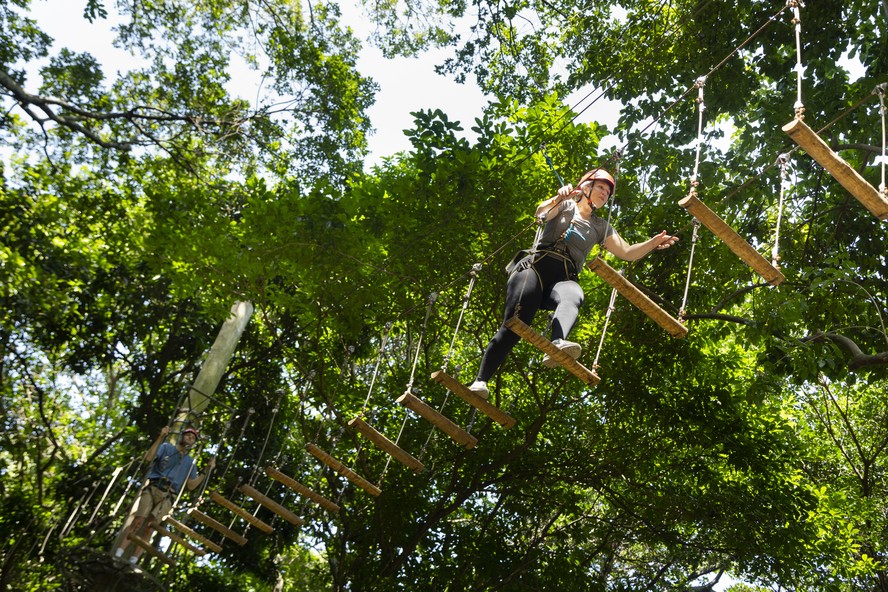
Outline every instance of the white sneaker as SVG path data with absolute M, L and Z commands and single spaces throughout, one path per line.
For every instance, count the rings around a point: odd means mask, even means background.
M 476 395 L 484 399 L 489 399 L 489 390 L 486 382 L 476 380 L 473 384 L 468 387 L 468 390 L 472 392 Z
M 579 358 L 583 347 L 576 343 L 562 339 L 555 339 L 552 343 L 562 351 L 575 360 Z M 549 368 L 554 368 L 560 364 L 547 353 L 542 360 L 543 365 Z

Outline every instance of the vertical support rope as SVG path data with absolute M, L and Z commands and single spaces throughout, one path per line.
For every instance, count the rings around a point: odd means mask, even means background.
M 795 68 L 797 83 L 797 99 L 794 106 L 795 112 L 795 117 L 800 120 L 804 118 L 804 106 L 802 100 L 802 86 L 804 67 L 802 62 L 801 43 L 801 23 L 800 8 L 801 2 L 798 0 L 788 0 L 786 5 L 793 9 L 793 17 L 791 22 L 794 24 L 796 43 L 796 54 L 797 60 Z
M 272 416 L 269 422 L 269 426 L 264 439 L 262 447 L 255 463 L 253 473 L 250 478 L 249 483 L 254 486 L 258 475 L 261 463 L 265 453 L 274 425 L 284 394 L 283 390 L 282 390 L 277 402 L 272 411 Z
M 412 392 L 412 389 L 419 357 L 421 350 L 421 346 L 427 327 L 427 325 L 431 310 L 438 296 L 438 292 L 434 292 L 429 295 L 428 304 L 425 316 L 415 355 L 412 369 L 406 388 L 406 392 Z M 405 416 L 398 437 L 398 441 L 406 425 L 409 414 L 405 410 Z M 422 448 L 418 458 L 421 460 L 432 434 L 430 434 Z M 380 477 L 380 484 L 391 461 L 391 457 L 389 457 Z
M 412 390 L 416 370 L 421 350 L 422 344 L 427 327 L 428 321 L 432 307 L 436 301 L 438 296 L 438 292 L 432 292 L 428 299 L 428 305 L 423 324 L 417 345 L 409 379 L 406 388 L 408 392 Z
M 685 287 L 681 306 L 679 312 L 678 321 L 682 323 L 684 322 L 684 316 L 686 312 L 686 308 L 688 295 L 692 272 L 693 260 L 696 246 L 698 239 L 698 233 L 701 223 L 697 218 L 693 218 L 693 230 L 692 241 Z
M 463 304 L 457 322 L 451 342 L 442 364 L 442 371 L 446 371 L 455 346 L 455 342 L 459 332 L 461 324 L 468 306 L 476 279 L 478 274 L 482 268 L 482 263 L 475 263 L 469 273 L 470 281 L 467 290 L 463 298 Z
M 366 412 L 378 373 L 380 364 L 388 341 L 389 333 L 392 327 L 392 323 L 389 322 L 385 325 L 379 352 L 374 369 L 367 395 L 363 404 L 361 411 L 361 416 L 363 416 Z
M 376 485 L 381 489 L 383 484 L 385 475 L 389 467 L 392 460 L 392 456 L 386 454 L 386 461 L 383 469 Z M 398 445 L 405 429 L 407 422 L 408 414 L 405 409 L 405 415 L 394 443 Z
M 784 207 L 784 200 L 787 175 L 787 167 L 789 155 L 785 153 L 778 155 L 777 162 L 780 166 L 780 191 L 774 242 L 772 249 L 772 265 L 779 270 L 779 241 L 783 207 Z
M 888 83 L 881 83 L 875 87 L 874 92 L 878 96 L 880 103 L 880 110 L 882 130 L 882 143 L 881 166 L 881 183 L 879 189 L 882 195 L 888 198 L 888 186 L 886 186 L 886 161 L 888 161 L 888 154 L 886 154 L 886 106 L 885 101 L 886 87 L 888 87 Z
M 609 304 L 607 309 L 601 337 L 599 343 L 596 355 L 592 365 L 593 370 L 599 368 L 599 359 L 603 348 L 603 344 L 612 312 L 615 310 L 615 302 L 617 294 L 616 288 L 613 288 L 611 294 Z M 618 273 L 622 274 L 622 269 Z
M 690 180 L 693 191 L 698 184 L 698 176 L 701 152 L 703 141 L 703 115 L 705 110 L 704 95 L 704 88 L 706 81 L 706 77 L 704 76 L 697 79 L 695 85 L 698 89 L 698 96 L 696 100 L 698 107 L 698 129 L 696 141 L 696 154 L 693 172 Z
M 704 89 L 706 77 L 699 77 L 696 83 L 698 90 L 698 125 L 696 153 L 694 169 L 690 181 L 690 185 L 689 196 L 696 196 L 699 183 L 698 177 L 700 158 L 703 140 L 703 114 L 705 110 L 704 95 Z M 682 301 L 677 320 L 683 324 L 686 311 L 687 302 L 693 267 L 693 262 L 695 251 L 699 236 L 700 221 L 695 217 L 692 222 L 693 230 L 691 248 Z

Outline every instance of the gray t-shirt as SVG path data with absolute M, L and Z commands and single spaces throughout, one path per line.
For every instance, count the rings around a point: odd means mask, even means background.
M 577 204 L 572 200 L 565 200 L 560 204 L 557 215 L 546 222 L 540 241 L 540 246 L 554 246 L 559 249 L 566 248 L 578 272 L 582 269 L 589 254 L 596 244 L 603 244 L 607 237 L 616 233 L 615 229 L 605 220 L 593 214 L 590 220 L 584 219 L 577 208 Z

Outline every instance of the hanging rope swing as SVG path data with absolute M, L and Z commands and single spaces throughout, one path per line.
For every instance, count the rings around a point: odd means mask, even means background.
M 400 462 L 418 474 L 423 472 L 425 468 L 422 462 L 401 448 L 397 442 L 400 438 L 400 432 L 396 441 L 394 442 L 374 428 L 371 424 L 363 419 L 365 415 L 378 374 L 380 364 L 383 358 L 392 324 L 388 323 L 385 328 L 367 396 L 360 414 L 348 422 L 349 426 L 355 429 L 376 446 L 391 457 Z
M 413 382 L 417 365 L 422 349 L 422 342 L 427 326 L 429 316 L 438 294 L 433 292 L 428 299 L 428 305 L 422 329 L 417 345 L 410 377 L 404 394 L 395 401 L 411 410 L 442 431 L 458 444 L 468 449 L 474 448 L 477 443 L 477 439 L 445 416 L 439 411 L 428 405 L 412 393 Z
M 885 153 L 885 110 L 884 105 L 885 83 L 878 85 L 872 92 L 880 97 L 883 133 L 882 168 L 882 184 L 879 192 L 841 157 L 832 150 L 804 121 L 804 107 L 801 100 L 802 92 L 802 74 L 803 70 L 801 54 L 801 20 L 798 0 L 790 0 L 794 13 L 793 20 L 796 34 L 797 62 L 796 66 L 797 78 L 797 101 L 795 107 L 795 118 L 781 128 L 841 185 L 874 215 L 881 220 L 888 219 L 888 190 L 885 185 L 884 165 Z M 826 129 L 832 122 L 819 131 Z M 862 101 L 851 109 L 860 105 Z
M 193 520 L 215 531 L 224 537 L 232 541 L 241 546 L 246 544 L 247 538 L 228 527 L 199 509 L 204 498 L 199 498 L 197 503 L 193 506 L 187 509 L 186 514 Z M 250 408 L 246 413 L 239 437 L 236 442 L 243 441 L 246 429 L 254 412 L 254 408 Z M 227 472 L 231 464 L 231 459 L 233 459 L 235 450 L 233 450 L 229 457 L 229 461 L 223 473 L 223 477 Z M 228 502 L 233 506 L 235 504 Z
M 449 361 L 454 349 L 457 336 L 463 319 L 465 315 L 478 274 L 482 268 L 481 263 L 474 265 L 469 273 L 470 279 L 469 285 L 463 299 L 463 303 L 450 346 L 444 358 L 441 370 L 432 373 L 431 379 L 441 384 L 471 406 L 502 426 L 506 429 L 510 429 L 516 425 L 516 420 L 491 403 L 487 399 L 476 394 L 447 373 Z
M 698 220 L 720 239 L 742 260 L 770 284 L 775 286 L 780 284 L 785 278 L 783 274 L 772 265 L 735 231 L 697 197 L 698 177 L 701 148 L 703 141 L 703 116 L 705 105 L 703 98 L 706 79 L 702 77 L 697 80 L 698 96 L 697 100 L 698 110 L 698 129 L 696 143 L 696 156 L 694 168 L 690 181 L 690 190 L 688 196 L 679 201 L 678 205 L 686 209 Z
M 247 482 L 238 485 L 237 490 L 243 495 L 251 499 L 261 506 L 295 526 L 300 526 L 304 524 L 304 520 L 282 504 L 272 499 L 267 495 L 270 491 L 271 485 L 266 490 L 265 494 L 257 489 L 259 475 L 262 462 L 277 414 L 284 396 L 283 389 L 273 410 L 273 414 L 266 433 L 266 437 L 250 478 Z M 254 521 L 259 519 L 254 517 L 246 520 L 251 524 L 257 526 Z M 264 531 L 266 529 L 259 527 Z
M 268 477 L 280 483 L 305 499 L 316 504 L 331 513 L 338 514 L 340 510 L 340 506 L 321 495 L 276 467 L 278 459 L 263 469 Z M 299 397 L 301 403 L 305 404 L 305 394 Z M 315 436 L 316 441 L 320 433 L 320 426 Z M 323 468 L 318 476 L 322 474 Z M 303 513 L 305 512 L 305 508 L 303 508 Z
M 625 278 L 623 274 L 611 267 L 600 255 L 588 263 L 587 267 L 613 288 L 617 292 L 672 336 L 680 339 L 686 337 L 688 330 L 685 326 L 660 307 L 637 287 Z M 613 197 L 611 210 L 616 201 L 616 190 Z M 610 213 L 608 220 L 610 223 Z
M 330 454 L 326 452 L 313 443 L 307 442 L 304 446 L 305 450 L 323 464 L 372 496 L 377 497 L 381 494 L 381 489 L 357 473 Z M 320 435 L 318 432 L 315 439 Z

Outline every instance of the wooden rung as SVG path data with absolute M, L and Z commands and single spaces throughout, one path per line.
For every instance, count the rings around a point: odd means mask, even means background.
M 548 355 L 589 386 L 596 386 L 600 381 L 598 375 L 593 371 L 587 368 L 568 355 L 517 317 L 512 317 L 506 321 L 505 326 Z
M 273 532 L 274 528 L 239 506 L 214 491 L 210 495 L 211 500 L 231 511 L 262 531 L 268 534 Z
M 881 194 L 841 157 L 831 150 L 823 140 L 800 119 L 796 119 L 783 126 L 783 130 L 819 164 L 825 169 L 847 190 L 857 199 L 874 215 L 881 220 L 888 218 L 888 200 Z
M 306 443 L 305 449 L 323 463 L 371 495 L 378 497 L 381 493 L 381 490 L 365 479 L 360 476 L 333 457 L 320 449 L 315 445 L 311 443 Z
M 266 474 L 273 479 L 283 484 L 301 495 L 334 513 L 339 513 L 340 506 L 309 489 L 294 479 L 279 471 L 271 467 L 265 467 Z
M 355 418 L 349 421 L 349 425 L 353 427 L 379 448 L 418 474 L 423 472 L 425 467 L 420 461 L 405 451 L 396 444 L 360 418 Z
M 647 315 L 675 338 L 685 338 L 689 329 L 662 309 L 598 256 L 592 261 L 588 263 L 587 267 L 618 291 L 621 295 Z
M 171 539 L 172 541 L 189 550 L 198 556 L 203 556 L 207 553 L 205 550 L 193 544 L 183 537 L 167 529 L 161 525 L 157 525 L 156 528 L 157 532 L 162 536 Z
M 240 492 L 248 496 L 276 514 L 280 516 L 292 524 L 300 527 L 304 522 L 301 518 L 280 504 L 272 500 L 248 484 L 243 484 L 238 487 Z
M 230 529 L 219 522 L 200 511 L 193 508 L 188 510 L 188 514 L 196 520 L 209 527 L 242 546 L 246 544 L 247 540 L 246 538 Z
M 127 538 L 132 541 L 151 555 L 171 567 L 176 567 L 176 562 L 171 558 L 164 554 L 151 544 L 151 542 L 141 537 L 134 533 L 130 533 Z
M 172 526 L 187 536 L 201 544 L 208 549 L 216 553 L 222 553 L 222 547 L 192 529 L 186 525 L 167 515 L 163 522 Z
M 516 420 L 495 406 L 489 403 L 487 399 L 479 396 L 443 371 L 437 371 L 431 374 L 431 379 L 441 384 L 446 388 L 464 400 L 465 402 L 474 407 L 501 425 L 506 429 L 512 428 L 517 424 Z
M 410 409 L 443 431 L 457 443 L 468 449 L 474 448 L 477 443 L 477 439 L 408 391 L 396 400 L 398 403 Z
M 742 260 L 770 284 L 776 286 L 783 282 L 785 278 L 783 274 L 760 254 L 747 242 L 706 205 L 697 198 L 693 193 L 678 202 L 680 206 L 686 209 L 719 238 Z

